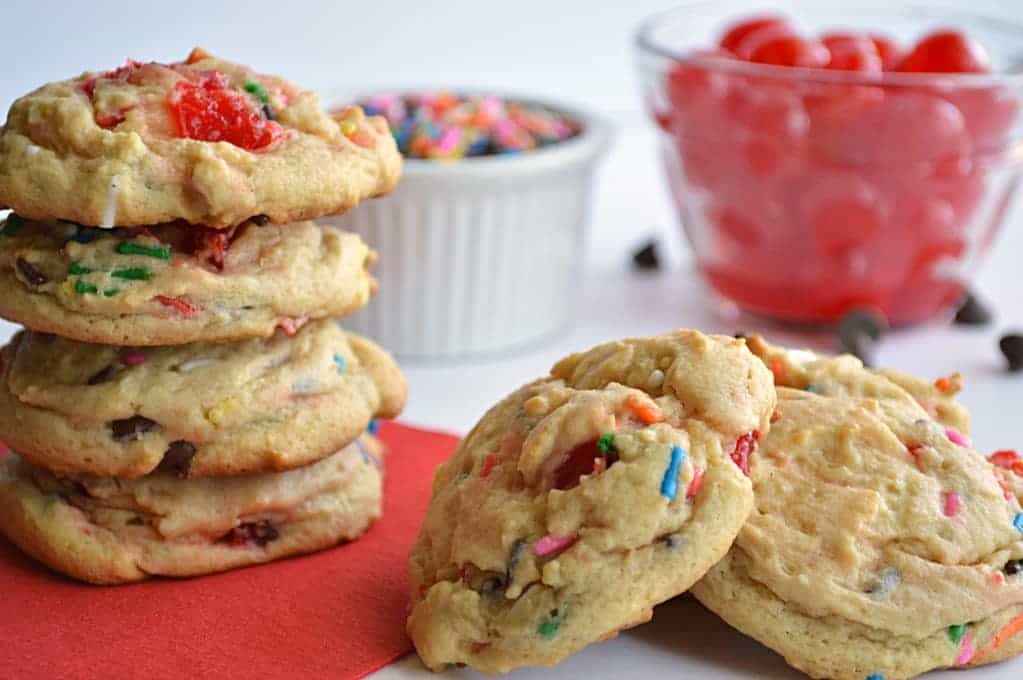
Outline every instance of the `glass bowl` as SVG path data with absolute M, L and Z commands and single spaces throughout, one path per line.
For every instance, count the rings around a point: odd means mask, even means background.
M 864 73 L 758 64 L 707 54 L 729 24 L 762 13 L 762 4 L 727 1 L 692 3 L 644 22 L 636 37 L 645 104 L 659 127 L 664 165 L 683 229 L 694 251 L 698 267 L 714 289 L 748 311 L 788 321 L 828 324 L 857 307 L 881 312 L 891 324 L 916 323 L 947 311 L 957 304 L 1004 221 L 1020 178 L 1023 150 L 1020 99 L 1023 94 L 1023 27 L 990 18 L 896 3 L 842 9 L 809 2 L 792 3 L 788 16 L 803 32 L 815 34 L 828 29 L 851 29 L 888 35 L 905 46 L 938 27 L 958 27 L 983 45 L 992 57 L 992 74 Z

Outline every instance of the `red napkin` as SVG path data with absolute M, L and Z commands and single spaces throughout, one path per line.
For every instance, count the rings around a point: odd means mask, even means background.
M 206 678 L 255 680 L 263 678 L 358 679 L 412 650 L 404 630 L 407 603 L 406 558 L 428 504 L 434 468 L 452 453 L 456 437 L 384 422 L 380 434 L 388 446 L 384 517 L 357 541 L 324 552 L 222 574 L 186 580 L 156 579 L 138 584 L 113 587 L 89 586 L 61 577 L 32 561 L 0 537 L 0 678 L 49 679 L 139 678 L 160 679 Z

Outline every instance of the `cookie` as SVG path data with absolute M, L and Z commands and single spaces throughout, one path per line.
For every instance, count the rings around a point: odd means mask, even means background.
M 409 563 L 412 607 L 406 627 L 424 663 L 434 669 L 461 662 L 489 674 L 525 666 L 553 665 L 582 648 L 649 619 L 655 605 L 684 591 L 725 554 L 753 506 L 752 489 L 745 472 L 759 437 L 767 431 L 775 399 L 769 372 L 735 339 L 678 331 L 662 336 L 613 342 L 561 360 L 547 377 L 519 389 L 489 411 L 436 473 L 431 502 Z
M 366 117 L 359 107 L 351 107 L 333 117 L 322 111 L 318 96 L 276 76 L 264 75 L 196 49 L 182 62 L 167 64 L 130 62 L 114 71 L 85 73 L 73 79 L 47 84 L 15 101 L 0 132 L 0 207 L 9 207 L 22 216 L 40 220 L 59 219 L 100 227 L 151 225 L 177 220 L 219 228 L 237 225 L 258 214 L 283 224 L 346 211 L 364 199 L 389 193 L 399 178 L 402 160 L 384 117 Z
M 38 223 L 10 215 L 0 232 L 0 315 L 31 328 L 86 342 L 121 345 L 155 345 L 234 340 L 271 335 L 278 326 L 291 331 L 309 319 L 347 315 L 367 303 L 377 284 L 368 271 L 376 256 L 357 235 L 309 222 L 281 225 L 250 222 L 229 230 L 204 229 L 176 223 L 147 228 L 92 229 L 63 222 Z
M 12 453 L 0 458 L 0 531 L 29 554 L 55 570 L 80 580 L 98 584 L 115 584 L 142 580 L 154 576 L 184 577 L 212 573 L 320 550 L 359 537 L 382 512 L 382 449 L 375 439 L 367 434 L 340 451 L 312 465 L 290 471 L 237 477 L 183 480 L 164 470 L 130 481 L 91 477 L 70 478 L 55 476 Z
M 965 413 L 952 399 L 958 380 L 944 379 L 932 384 L 897 373 L 867 370 L 853 357 L 822 358 L 807 352 L 786 352 L 751 338 L 750 347 L 775 369 L 778 395 L 777 416 L 750 470 L 757 504 L 730 551 L 691 591 L 700 601 L 734 627 L 783 655 L 789 664 L 815 678 L 862 680 L 868 677 L 907 678 L 935 669 L 990 663 L 1023 651 L 1023 577 L 1013 567 L 1023 556 L 1023 512 L 1017 499 L 1003 491 L 992 465 L 969 445 Z
M 249 340 L 233 344 L 197 344 L 134 349 L 85 344 L 46 334 L 21 331 L 4 350 L 0 390 L 0 437 L 28 461 L 58 473 L 131 478 L 149 474 L 162 465 L 185 477 L 201 477 L 279 471 L 311 463 L 340 449 L 364 431 L 374 416 L 393 418 L 405 404 L 405 381 L 392 358 L 372 342 L 343 331 L 336 323 L 326 320 L 311 322 L 291 337 L 281 332 L 268 339 Z

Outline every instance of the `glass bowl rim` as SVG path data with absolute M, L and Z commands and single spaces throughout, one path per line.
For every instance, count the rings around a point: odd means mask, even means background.
M 850 85 L 890 85 L 904 87 L 962 86 L 966 87 L 1023 86 L 1023 63 L 1019 64 L 1018 70 L 986 73 L 941 73 L 895 72 L 869 73 L 764 64 L 703 54 L 698 52 L 717 48 L 716 43 L 708 42 L 706 46 L 693 45 L 677 48 L 670 47 L 655 39 L 653 34 L 668 22 L 677 18 L 679 14 L 699 9 L 713 9 L 722 7 L 720 0 L 692 0 L 655 14 L 642 21 L 634 32 L 633 42 L 636 48 L 642 53 L 673 62 L 732 74 L 774 79 Z M 856 11 L 919 12 L 940 13 L 949 18 L 949 24 L 954 24 L 956 19 L 967 20 L 1006 34 L 1014 33 L 1023 44 L 1023 23 L 982 13 L 955 10 L 946 6 L 934 5 L 871 2 L 866 5 L 858 4 Z M 783 10 L 769 9 L 753 13 L 749 16 L 786 16 Z

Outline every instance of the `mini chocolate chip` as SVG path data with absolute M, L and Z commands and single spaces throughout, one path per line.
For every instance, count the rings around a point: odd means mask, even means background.
M 992 313 L 980 301 L 972 292 L 966 295 L 955 315 L 954 320 L 956 324 L 965 325 L 974 325 L 981 326 L 989 324 L 992 319 Z
M 636 269 L 643 270 L 656 270 L 660 268 L 660 260 L 657 248 L 657 242 L 654 240 L 650 240 L 634 253 L 632 257 L 633 264 Z
M 176 440 L 169 445 L 165 453 L 161 463 L 161 467 L 172 472 L 179 477 L 183 478 L 187 476 L 193 458 L 196 452 L 196 447 L 190 442 L 183 440 Z
M 841 351 L 856 356 L 868 367 L 872 365 L 872 358 L 873 352 L 882 335 L 887 324 L 883 317 L 872 311 L 860 309 L 846 314 L 839 322 L 837 330 Z
M 88 385 L 97 385 L 108 381 L 112 377 L 116 370 L 115 365 L 108 365 L 89 378 L 87 382 Z
M 1023 370 L 1023 335 L 1015 333 L 1010 333 L 1000 338 L 999 343 L 1000 349 L 1006 359 L 1009 372 L 1017 372 Z
M 522 557 L 523 552 L 525 551 L 526 543 L 523 539 L 517 539 L 512 545 L 509 554 L 506 577 L 508 582 L 513 581 L 514 573 Z
M 488 597 L 493 597 L 503 592 L 505 588 L 505 580 L 499 577 L 489 577 L 483 581 L 479 591 L 481 595 Z
M 1013 576 L 1023 572 L 1023 560 L 1010 560 L 1005 565 L 1003 569 L 1006 575 Z
M 19 257 L 16 261 L 16 266 L 18 270 L 27 283 L 34 287 L 40 286 L 48 281 L 47 277 L 37 268 L 26 260 Z
M 270 218 L 265 214 L 253 215 L 255 216 L 250 217 L 249 221 L 257 226 L 264 226 L 270 222 Z
M 126 525 L 139 526 L 146 524 L 145 520 L 140 516 L 135 516 L 126 521 Z
M 141 436 L 159 426 L 156 422 L 142 416 L 138 415 L 129 418 L 112 421 L 109 424 L 112 434 L 112 438 L 116 441 L 120 442 L 135 441 L 141 439 Z
M 737 332 L 733 334 L 733 338 L 738 339 L 744 340 L 748 339 L 748 335 L 744 332 Z
M 275 115 L 271 109 L 268 104 L 264 104 L 261 110 L 263 117 L 270 121 L 275 121 L 277 120 Z

